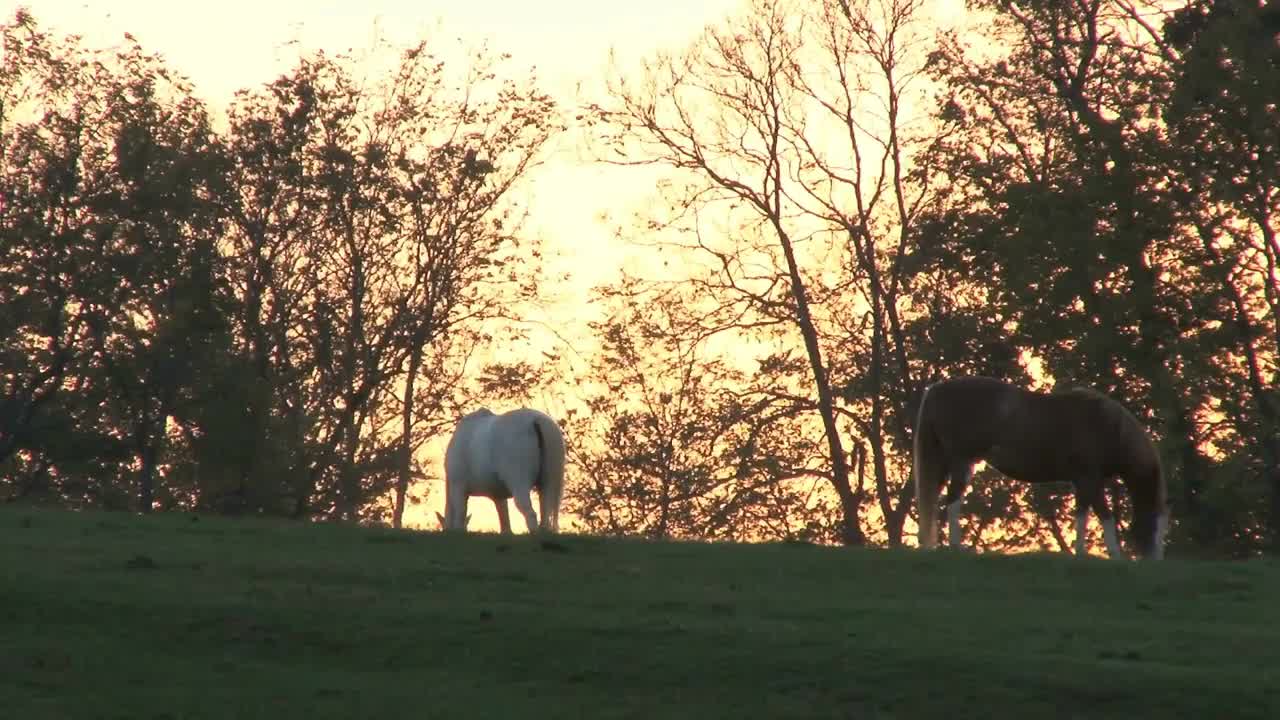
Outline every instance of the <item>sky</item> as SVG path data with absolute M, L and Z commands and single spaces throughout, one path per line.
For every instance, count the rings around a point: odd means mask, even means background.
M 605 78 L 611 50 L 625 65 L 665 49 L 680 50 L 692 42 L 707 24 L 725 18 L 743 0 L 648 0 L 638 3 L 613 3 L 594 0 L 294 0 L 227 0 L 195 4 L 156 0 L 0 0 L 0 16 L 7 20 L 20 5 L 28 6 L 42 26 L 59 32 L 79 34 L 90 47 L 112 47 L 128 31 L 147 51 L 163 55 L 169 67 L 192 79 L 197 94 L 214 107 L 225 105 L 238 89 L 261 86 L 290 69 L 299 51 L 360 52 L 380 37 L 400 46 L 426 38 L 486 45 L 493 51 L 512 54 L 513 67 L 534 67 L 542 88 L 569 106 L 576 101 L 578 84 L 598 86 Z M 621 199 L 642 197 L 653 190 L 653 179 L 588 161 L 576 135 L 568 133 L 553 140 L 547 162 L 521 191 L 532 212 L 528 232 L 540 236 L 572 261 L 578 298 L 588 286 L 609 278 L 619 261 L 611 227 L 600 218 L 607 210 L 616 221 Z
M 625 56 L 646 55 L 659 47 L 682 47 L 710 22 L 724 17 L 741 0 L 649 0 L 639 3 L 603 3 L 596 0 L 485 0 L 225 0 L 200 4 L 175 3 L 164 0 L 41 0 L 37 2 L 7 2 L 6 18 L 20 5 L 28 5 L 43 24 L 82 35 L 92 44 L 117 40 L 124 31 L 134 34 L 146 48 L 162 53 L 174 67 L 195 80 L 208 99 L 229 98 L 236 88 L 263 83 L 287 68 L 283 45 L 294 40 L 306 48 L 334 52 L 368 46 L 376 33 L 403 44 L 435 34 L 472 40 L 488 39 L 493 49 L 512 54 L 516 60 L 538 67 L 540 75 L 562 89 L 579 79 L 599 75 L 610 47 Z

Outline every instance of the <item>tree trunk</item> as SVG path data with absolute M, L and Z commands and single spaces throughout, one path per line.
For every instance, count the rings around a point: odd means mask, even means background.
M 885 523 L 888 544 L 891 548 L 901 546 L 901 521 L 896 515 L 888 482 L 887 466 L 884 449 L 884 423 L 886 396 L 884 379 L 885 373 L 885 340 L 882 323 L 883 307 L 878 271 L 875 262 L 874 244 L 868 251 L 869 281 L 871 292 L 872 332 L 870 375 L 871 379 L 871 414 L 868 440 L 871 445 L 874 479 L 878 501 Z
M 140 422 L 136 437 L 137 448 L 141 462 L 141 466 L 139 474 L 139 510 L 143 513 L 149 513 L 153 509 L 154 499 L 154 477 L 156 461 L 156 454 L 155 441 L 152 436 L 151 423 L 149 412 L 145 410 Z
M 415 399 L 414 395 L 417 377 L 420 369 L 422 352 L 420 342 L 415 342 L 410 349 L 409 367 L 405 383 L 405 399 L 402 412 L 402 432 L 400 454 L 400 465 L 395 490 L 395 501 L 392 522 L 394 528 L 399 529 L 403 527 L 403 518 L 407 497 L 407 492 L 412 476 L 412 430 L 415 406 Z
M 339 512 L 341 519 L 350 522 L 358 521 L 363 499 L 361 487 L 361 478 L 357 465 L 357 458 L 359 447 L 359 437 L 354 420 L 344 433 L 343 451 L 338 464 L 340 501 L 341 505 Z
M 773 215 L 773 224 L 784 253 L 790 280 L 792 298 L 796 304 L 797 317 L 818 396 L 818 405 L 822 420 L 832 467 L 830 479 L 837 493 L 842 511 L 841 542 L 846 545 L 865 545 L 866 539 L 861 529 L 858 514 L 860 500 L 851 489 L 849 470 L 835 418 L 834 404 L 816 330 L 810 312 L 807 296 L 789 236 L 781 226 L 779 215 Z
M 1272 554 L 1280 554 L 1280 464 L 1275 460 L 1280 454 L 1276 439 L 1272 438 L 1268 444 L 1272 446 L 1271 456 L 1268 460 L 1266 471 L 1270 479 L 1271 493 L 1271 502 L 1269 523 L 1270 537 L 1269 549 Z

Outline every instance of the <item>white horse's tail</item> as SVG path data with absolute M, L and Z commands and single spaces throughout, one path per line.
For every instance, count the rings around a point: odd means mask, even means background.
M 540 461 L 535 483 L 539 491 L 539 506 L 542 529 L 558 533 L 558 515 L 563 495 L 566 449 L 563 433 L 557 424 L 547 416 L 539 414 L 534 420 L 534 429 L 538 444 Z
M 923 549 L 935 547 L 937 542 L 937 520 L 943 468 L 938 457 L 937 441 L 932 435 L 931 416 L 927 414 L 929 389 L 925 389 L 918 409 L 913 441 L 913 471 L 918 519 L 918 546 Z

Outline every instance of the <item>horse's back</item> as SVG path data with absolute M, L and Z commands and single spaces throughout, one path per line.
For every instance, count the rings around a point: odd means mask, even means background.
M 1130 444 L 1145 442 L 1145 435 L 1124 408 L 1103 393 L 1081 389 L 1046 393 L 1026 389 L 992 378 L 970 375 L 941 381 L 929 387 L 920 414 L 950 458 L 966 462 L 983 459 L 1007 476 L 1028 481 L 1071 481 L 1082 466 L 1094 466 L 1098 472 L 1110 472 L 1142 450 Z
M 1082 412 L 1081 404 L 1069 399 L 1064 403 L 1063 396 L 1032 391 L 994 378 L 979 376 L 966 376 L 940 381 L 929 388 L 922 414 L 949 459 L 964 463 L 985 460 L 1005 475 L 1027 481 L 1058 480 L 1062 468 L 1070 465 L 1082 424 L 1077 416 Z
M 923 431 L 934 434 L 934 440 L 948 455 L 959 459 L 972 460 L 984 455 L 998 439 L 1007 433 L 1009 416 L 1015 405 L 1020 388 L 996 379 L 982 376 L 964 376 L 938 381 L 928 388 L 922 401 L 917 432 Z

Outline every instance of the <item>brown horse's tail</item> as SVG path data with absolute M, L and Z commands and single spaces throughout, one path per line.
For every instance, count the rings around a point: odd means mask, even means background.
M 932 419 L 929 409 L 929 389 L 927 388 L 921 400 L 917 415 L 913 441 L 913 472 L 915 488 L 915 497 L 918 515 L 918 546 L 923 549 L 936 547 L 937 542 L 937 519 L 941 486 L 944 473 L 943 465 L 940 461 L 940 448 L 932 426 Z

